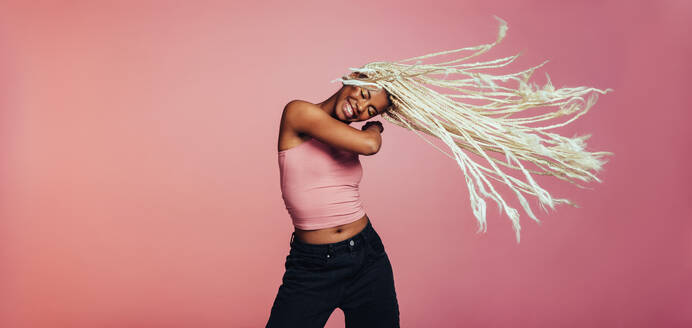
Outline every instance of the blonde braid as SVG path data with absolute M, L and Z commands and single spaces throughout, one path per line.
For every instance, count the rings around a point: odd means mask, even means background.
M 522 193 L 538 197 L 542 210 L 547 211 L 544 204 L 553 209 L 556 204 L 564 203 L 578 206 L 567 199 L 554 198 L 533 179 L 532 174 L 549 175 L 582 187 L 573 180 L 601 182 L 592 171 L 599 171 L 606 162 L 604 157 L 613 154 L 609 152 L 585 152 L 587 135 L 569 138 L 547 131 L 570 123 L 586 113 L 597 101 L 598 93 L 604 94 L 614 90 L 582 87 L 555 89 L 549 80 L 543 88 L 527 83 L 534 70 L 549 62 L 546 61 L 525 71 L 499 76 L 479 71 L 506 66 L 520 55 L 473 63 L 463 63 L 468 59 L 487 52 L 504 38 L 508 28 L 505 20 L 495 17 L 500 23 L 499 33 L 495 43 L 434 53 L 394 62 L 374 62 L 350 70 L 361 74 L 354 76 L 347 75 L 335 80 L 348 85 L 356 85 L 371 89 L 383 88 L 389 93 L 392 106 L 381 115 L 391 123 L 411 130 L 442 153 L 456 160 L 466 178 L 473 212 L 479 223 L 478 232 L 487 232 L 485 200 L 479 196 L 493 199 L 512 221 L 518 244 L 520 240 L 519 214 L 517 210 L 507 205 L 488 178 L 504 183 L 513 191 L 527 214 L 540 224 Z M 426 59 L 473 50 L 470 55 L 441 63 L 423 63 Z M 528 117 L 511 117 L 515 114 L 540 107 L 560 107 L 556 110 Z M 418 131 L 442 140 L 452 151 L 451 156 L 422 136 Z M 538 127 L 531 127 L 527 125 L 568 115 L 574 116 L 561 123 Z M 483 157 L 491 167 L 483 166 L 472 160 L 462 149 Z M 506 168 L 523 172 L 524 181 L 504 173 L 497 164 Z M 527 170 L 521 161 L 533 163 L 539 170 Z M 487 151 L 504 154 L 504 160 L 488 156 Z M 462 102 L 466 99 L 488 102 L 480 105 Z M 506 86 L 508 81 L 518 81 L 517 89 Z M 432 88 L 452 91 L 444 94 L 439 93 Z

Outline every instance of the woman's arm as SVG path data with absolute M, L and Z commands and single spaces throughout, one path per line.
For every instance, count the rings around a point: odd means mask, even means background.
M 308 102 L 295 100 L 288 103 L 284 109 L 284 113 L 287 125 L 297 133 L 303 133 L 311 136 L 326 144 L 349 151 L 368 156 L 378 152 L 381 144 L 381 139 L 379 127 L 372 126 L 362 131 L 352 127 L 330 116 L 317 106 Z

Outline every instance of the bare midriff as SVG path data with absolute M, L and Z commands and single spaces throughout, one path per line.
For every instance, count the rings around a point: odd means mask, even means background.
M 298 238 L 301 242 L 309 244 L 326 244 L 339 242 L 345 240 L 354 236 L 363 230 L 366 226 L 369 220 L 367 214 L 358 220 L 347 224 L 329 228 L 313 230 L 302 230 L 295 227 L 295 238 Z

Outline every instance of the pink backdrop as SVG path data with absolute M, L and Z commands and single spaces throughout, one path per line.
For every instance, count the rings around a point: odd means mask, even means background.
M 478 234 L 460 167 L 414 134 L 385 122 L 384 145 L 375 157 L 361 157 L 365 172 L 360 192 L 368 214 L 383 239 L 393 265 L 403 327 L 679 327 L 692 325 L 691 135 L 689 131 L 692 3 L 684 0 L 652 1 L 440 1 L 258 2 L 249 6 L 240 2 L 107 1 L 19 2 L 0 4 L 0 324 L 4 327 L 263 327 L 281 281 L 292 225 L 280 196 L 276 150 L 279 118 L 284 104 L 293 99 L 323 101 L 340 86 L 329 82 L 351 68 L 373 60 L 397 60 L 433 51 L 492 42 L 498 29 L 493 13 L 509 23 L 508 37 L 483 59 L 525 52 L 511 67 L 520 70 L 551 59 L 533 78 L 543 86 L 547 71 L 556 87 L 585 85 L 616 90 L 600 98 L 590 113 L 559 132 L 567 135 L 593 133 L 588 149 L 615 152 L 591 190 L 582 190 L 562 182 L 540 180 L 553 195 L 576 201 L 582 208 L 563 206 L 551 214 L 540 212 L 541 226 L 520 211 L 523 226 L 521 244 L 516 244 L 509 219 L 488 202 L 489 233 Z M 343 327 L 343 312 L 336 310 L 326 327 Z M 505 193 L 512 206 L 519 206 L 512 194 Z

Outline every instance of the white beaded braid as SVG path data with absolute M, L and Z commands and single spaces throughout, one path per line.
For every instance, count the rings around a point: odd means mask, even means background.
M 575 180 L 602 182 L 595 175 L 607 161 L 603 157 L 614 154 L 605 151 L 587 152 L 585 141 L 590 135 L 566 137 L 547 131 L 569 124 L 588 111 L 598 99 L 598 93 L 605 94 L 613 89 L 602 90 L 588 87 L 566 87 L 555 89 L 547 75 L 548 82 L 543 88 L 527 83 L 534 70 L 544 65 L 548 61 L 524 71 L 505 75 L 492 75 L 486 70 L 506 66 L 520 55 L 480 62 L 466 63 L 467 59 L 483 54 L 502 40 L 508 28 L 505 20 L 495 17 L 500 23 L 498 37 L 494 43 L 440 52 L 393 62 L 374 62 L 350 70 L 362 74 L 344 76 L 333 81 L 375 90 L 385 88 L 393 105 L 381 114 L 387 121 L 410 130 L 444 154 L 456 160 L 466 178 L 473 212 L 479 223 L 477 233 L 487 231 L 485 198 L 493 199 L 512 221 L 518 244 L 520 240 L 519 211 L 507 205 L 488 178 L 506 184 L 514 193 L 527 214 L 540 224 L 522 193 L 538 197 L 542 210 L 547 211 L 545 204 L 554 209 L 556 204 L 564 203 L 579 207 L 567 199 L 554 198 L 533 179 L 532 174 L 553 176 L 582 188 Z M 452 150 L 451 156 L 422 136 L 418 131 L 440 139 Z M 426 63 L 427 59 L 471 52 L 452 60 L 435 63 Z M 481 156 L 489 166 L 479 165 L 462 150 Z M 564 122 L 540 126 L 528 126 L 565 116 Z M 507 174 L 500 168 L 520 171 L 523 180 Z M 517 113 L 525 113 L 533 109 L 543 113 L 516 117 Z M 501 158 L 490 156 L 487 152 L 502 154 Z M 526 163 L 533 163 L 535 169 L 524 168 Z M 519 85 L 513 89 L 506 82 L 515 82 Z M 441 93 L 433 89 L 445 91 Z M 551 112 L 547 108 L 554 107 Z

